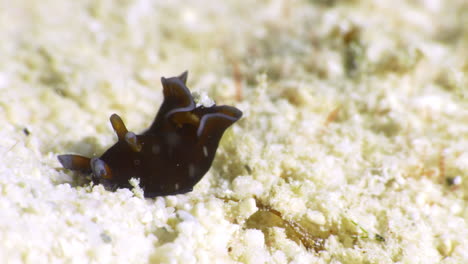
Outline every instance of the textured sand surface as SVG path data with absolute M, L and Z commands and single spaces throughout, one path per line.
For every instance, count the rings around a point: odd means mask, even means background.
M 468 263 L 468 2 L 463 0 L 363 1 L 229 1 L 203 0 L 195 1 L 136 1 L 84 0 L 0 1 L 0 263 L 402 263 Z M 212 168 L 190 194 L 144 199 L 140 189 L 107 191 L 101 186 L 91 186 L 78 175 L 62 169 L 56 158 L 57 154 L 74 153 L 90 156 L 99 155 L 116 140 L 108 120 L 111 113 L 118 113 L 132 131 L 141 132 L 150 124 L 162 100 L 160 77 L 176 75 L 189 69 L 188 86 L 203 98 L 237 106 L 245 116 L 225 134 Z

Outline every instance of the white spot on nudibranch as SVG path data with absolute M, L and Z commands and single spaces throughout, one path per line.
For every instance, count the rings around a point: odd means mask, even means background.
M 179 189 L 179 185 L 177 182 L 174 186 L 175 190 L 178 190 Z
M 196 177 L 195 176 L 195 166 L 192 164 L 190 164 L 188 168 L 189 177 L 192 178 Z
M 208 151 L 206 147 L 207 146 L 203 146 L 203 152 L 205 157 L 209 156 L 208 155 Z
M 152 147 L 152 150 L 153 154 L 159 154 L 160 152 L 160 146 L 158 144 L 154 144 Z
M 175 133 L 169 133 L 168 135 L 167 133 L 166 139 L 166 143 L 167 141 L 168 145 L 173 146 L 178 145 L 180 142 L 180 136 Z

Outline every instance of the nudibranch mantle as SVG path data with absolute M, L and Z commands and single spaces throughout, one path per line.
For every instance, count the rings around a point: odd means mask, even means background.
M 93 182 L 102 184 L 110 189 L 123 188 L 133 188 L 128 181 L 132 178 L 139 178 L 139 185 L 144 191 L 144 197 L 151 197 L 180 194 L 192 191 L 194 185 L 199 182 L 209 169 L 215 156 L 219 142 L 225 130 L 242 117 L 242 112 L 237 108 L 230 106 L 196 106 L 193 97 L 186 85 L 188 75 L 187 71 L 176 77 L 162 78 L 164 100 L 150 128 L 139 135 L 127 130 L 126 126 L 117 114 L 113 114 L 110 119 L 113 128 L 119 140 L 99 158 L 90 158 L 77 155 L 59 155 L 58 159 L 64 168 L 92 175 Z

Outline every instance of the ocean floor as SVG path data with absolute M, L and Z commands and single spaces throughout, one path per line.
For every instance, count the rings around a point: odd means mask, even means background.
M 201 0 L 194 1 L 24 0 L 0 2 L 0 263 L 384 263 L 468 263 L 468 2 L 464 0 L 360 1 L 309 0 L 229 1 Z M 108 119 L 112 113 L 118 113 L 131 131 L 142 132 L 150 125 L 163 99 L 160 78 L 174 76 L 189 70 L 188 87 L 201 99 L 234 106 L 243 111 L 244 117 L 225 132 L 211 169 L 189 194 L 144 199 L 140 188 L 107 191 L 102 185 L 93 185 L 82 175 L 63 169 L 56 155 L 73 153 L 91 157 L 100 155 L 117 140 Z

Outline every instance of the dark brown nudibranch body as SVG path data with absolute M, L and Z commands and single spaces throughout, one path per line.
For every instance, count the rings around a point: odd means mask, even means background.
M 140 135 L 128 131 L 121 118 L 115 113 L 109 118 L 118 138 L 118 142 L 111 147 L 99 158 L 89 158 L 77 155 L 59 155 L 58 159 L 64 168 L 85 173 L 91 173 L 94 182 L 102 184 L 111 189 L 120 188 L 132 188 L 128 181 L 132 178 L 138 178 L 145 197 L 151 197 L 186 193 L 192 191 L 194 185 L 199 182 L 209 169 L 215 156 L 219 142 L 225 130 L 242 117 L 242 112 L 233 106 L 218 106 L 214 105 L 210 107 L 199 106 L 197 107 L 191 94 L 185 84 L 189 73 L 185 72 L 179 76 L 161 79 L 163 87 L 164 100 L 155 119 L 149 129 Z

